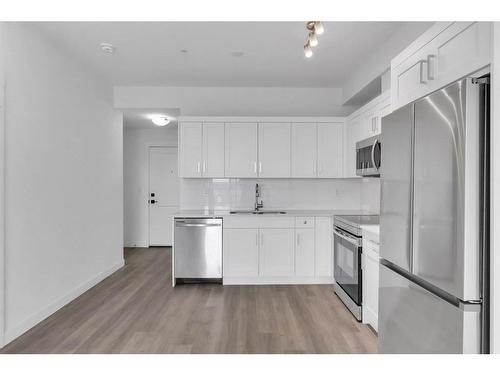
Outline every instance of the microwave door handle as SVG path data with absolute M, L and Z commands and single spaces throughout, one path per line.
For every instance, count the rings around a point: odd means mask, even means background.
M 372 147 L 371 154 L 372 164 L 374 169 L 378 170 L 380 168 L 376 165 L 375 160 L 375 149 L 378 142 L 378 139 L 376 139 Z

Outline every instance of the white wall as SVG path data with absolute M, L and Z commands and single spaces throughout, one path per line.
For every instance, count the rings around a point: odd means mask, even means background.
M 204 116 L 346 116 L 358 107 L 342 106 L 343 98 L 341 89 L 335 88 L 311 88 L 239 87 L 114 87 L 114 99 L 116 108 L 180 108 L 181 115 Z
M 148 209 L 148 171 L 149 167 L 148 160 L 148 146 L 172 146 L 177 147 L 177 127 L 171 127 L 167 126 L 162 128 L 124 128 L 124 142 L 123 157 L 124 179 L 124 240 L 125 246 L 134 246 L 145 247 L 149 246 L 148 235 L 149 228 Z
M 361 62 L 357 70 L 350 77 L 343 87 L 343 104 L 351 98 L 370 82 L 382 74 L 389 68 L 391 60 L 426 30 L 434 24 L 433 22 L 411 22 L 404 25 L 386 41 L 378 46 L 373 54 L 367 59 Z
M 94 79 L 92 75 L 29 24 L 9 23 L 5 25 L 6 111 L 6 150 L 5 180 L 6 200 L 6 341 L 10 341 L 123 265 L 122 117 L 113 109 L 111 89 Z
M 261 190 L 261 195 L 265 209 L 272 209 L 353 210 L 362 210 L 370 212 L 379 212 L 379 184 L 378 179 L 181 179 L 181 209 L 217 209 L 221 210 L 238 209 L 249 209 L 253 208 L 255 196 L 255 183 L 259 183 Z

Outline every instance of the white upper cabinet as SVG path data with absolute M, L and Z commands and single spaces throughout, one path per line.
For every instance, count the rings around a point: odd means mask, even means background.
M 225 175 L 224 167 L 225 163 L 224 156 L 224 148 L 225 128 L 224 123 L 203 123 L 203 151 L 202 172 L 204 177 L 224 177 Z
M 303 178 L 312 178 L 317 176 L 317 128 L 316 123 L 292 123 L 291 169 L 291 173 L 292 177 Z
M 259 136 L 258 149 L 259 149 L 258 172 L 260 177 L 290 177 L 290 159 L 291 127 L 290 123 L 260 123 L 258 131 Z
M 344 140 L 343 135 L 344 123 L 317 123 L 317 176 L 321 178 L 338 178 L 343 177 L 343 146 Z
M 180 144 L 179 151 L 180 155 L 179 159 L 180 171 L 180 177 L 190 178 L 191 177 L 202 177 L 202 122 L 185 122 L 180 124 Z
M 224 123 L 184 122 L 180 124 L 180 140 L 179 155 L 180 177 L 188 178 L 211 177 L 224 177 Z
M 257 123 L 225 123 L 225 177 L 258 177 L 257 164 Z
M 491 63 L 491 38 L 492 26 L 491 22 L 436 22 L 433 26 L 391 61 L 392 103 L 393 110 L 422 97 L 486 66 Z
M 251 117 L 185 117 L 179 120 L 179 176 L 185 178 L 342 178 L 344 170 L 344 119 L 335 117 L 311 118 L 300 117 L 296 119 L 285 117 L 277 118 L 267 117 L 263 118 Z M 380 127 L 372 126 L 372 132 L 380 132 Z

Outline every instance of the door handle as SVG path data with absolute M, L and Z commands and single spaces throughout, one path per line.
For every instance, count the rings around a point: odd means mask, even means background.
M 435 55 L 431 55 L 433 54 L 429 55 L 428 54 L 427 61 L 427 79 L 430 80 L 434 80 L 435 78 L 433 74 L 431 74 L 431 59 L 434 59 L 435 57 Z
M 428 63 L 427 62 L 427 60 L 422 60 L 418 63 L 420 63 L 420 84 L 425 84 L 427 83 L 424 78 L 424 64 Z

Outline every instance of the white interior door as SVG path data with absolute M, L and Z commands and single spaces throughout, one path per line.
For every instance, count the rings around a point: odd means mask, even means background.
M 150 198 L 149 203 L 149 246 L 172 246 L 172 224 L 173 214 L 178 210 L 179 202 L 179 188 L 177 147 L 150 147 L 149 152 L 149 174 Z

